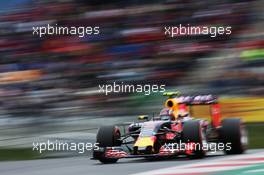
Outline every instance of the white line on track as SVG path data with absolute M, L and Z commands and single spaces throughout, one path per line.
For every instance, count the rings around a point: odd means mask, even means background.
M 154 175 L 171 174 L 175 175 L 180 174 L 187 174 L 204 173 L 220 171 L 229 170 L 239 169 L 245 167 L 256 164 L 257 163 L 264 163 L 264 151 L 262 152 L 261 152 L 250 154 L 237 155 L 225 157 L 213 160 L 211 160 L 208 162 L 206 161 L 184 165 L 177 166 L 156 170 L 148 171 L 140 173 L 132 174 L 135 175 Z

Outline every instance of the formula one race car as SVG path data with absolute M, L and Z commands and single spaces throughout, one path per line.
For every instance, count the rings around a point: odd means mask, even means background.
M 220 111 L 220 105 L 218 102 L 217 98 L 211 95 L 187 96 L 182 96 L 177 92 L 164 93 L 164 95 L 169 97 L 165 103 L 165 107 L 158 116 L 153 116 L 152 119 L 148 119 L 148 116 L 144 115 L 138 117 L 140 122 L 122 125 L 125 131 L 121 132 L 118 126 L 102 126 L 98 131 L 96 141 L 98 144 L 99 148 L 93 151 L 93 158 L 103 163 L 115 163 L 118 159 L 125 158 L 133 158 L 142 157 L 146 158 L 171 157 L 181 155 L 186 155 L 191 158 L 203 158 L 206 154 L 207 151 L 217 150 L 221 150 L 228 154 L 241 154 L 246 150 L 247 142 L 248 142 L 246 130 L 242 122 L 239 118 L 228 118 L 221 120 Z M 196 119 L 192 118 L 192 105 L 208 105 L 210 109 L 211 122 L 203 119 Z

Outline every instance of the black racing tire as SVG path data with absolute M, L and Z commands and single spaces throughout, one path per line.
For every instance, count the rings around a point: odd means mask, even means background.
M 117 146 L 121 146 L 120 137 L 120 131 L 118 127 L 114 126 L 104 126 L 100 127 L 97 133 L 96 142 L 100 148 L 113 147 Z M 93 155 L 93 157 L 103 163 L 115 163 L 119 160 L 114 158 L 109 158 L 105 157 L 105 153 L 103 152 L 98 152 L 94 150 Z
M 200 159 L 204 157 L 205 156 L 205 152 L 203 149 L 203 141 L 205 138 L 205 136 L 203 132 L 203 129 L 200 123 L 200 120 L 189 120 L 191 121 L 186 121 L 183 126 L 183 130 L 182 135 L 183 141 L 184 143 L 188 143 L 192 142 L 196 144 L 196 148 L 193 155 L 189 155 L 189 158 L 196 159 Z
M 248 139 L 247 132 L 245 127 L 240 118 L 228 118 L 222 120 L 222 126 L 220 129 L 220 138 L 222 142 L 223 142 L 225 146 L 225 150 L 224 150 L 226 154 L 241 154 L 245 151 L 247 147 Z M 227 144 L 229 144 L 228 148 L 227 145 Z

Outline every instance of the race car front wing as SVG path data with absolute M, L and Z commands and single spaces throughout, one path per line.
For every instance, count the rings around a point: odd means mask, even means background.
M 94 150 L 95 152 L 99 152 L 103 153 L 106 158 L 114 158 L 118 159 L 127 158 L 133 158 L 150 157 L 167 157 L 181 155 L 189 155 L 193 154 L 193 150 L 188 149 L 184 150 L 171 149 L 167 149 L 163 147 L 161 147 L 158 153 L 152 154 L 131 154 L 127 152 L 121 147 L 107 147 L 105 148 L 99 148 L 98 150 Z M 94 159 L 93 157 L 92 159 Z

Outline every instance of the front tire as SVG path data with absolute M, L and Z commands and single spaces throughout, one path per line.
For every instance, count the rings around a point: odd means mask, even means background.
M 96 142 L 100 148 L 113 147 L 117 146 L 121 146 L 120 140 L 120 129 L 115 126 L 103 126 L 99 128 L 96 139 Z M 115 158 L 109 158 L 105 157 L 105 153 L 103 152 L 98 152 L 94 150 L 93 155 L 93 157 L 103 163 L 115 163 L 119 160 Z
M 190 158 L 202 158 L 205 156 L 205 152 L 203 149 L 203 141 L 207 140 L 205 138 L 205 137 L 203 129 L 201 125 L 200 120 L 191 120 L 186 122 L 185 122 L 183 126 L 183 139 L 184 143 L 195 143 L 195 149 L 192 155 L 189 155 Z

